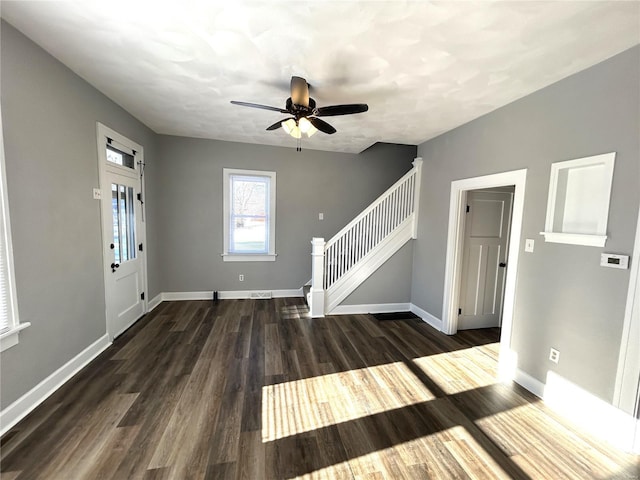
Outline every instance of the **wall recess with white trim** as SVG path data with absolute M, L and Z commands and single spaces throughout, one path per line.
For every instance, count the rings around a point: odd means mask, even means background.
M 552 163 L 551 168 L 550 184 L 545 225 L 545 231 L 541 232 L 547 242 L 603 247 L 606 243 L 608 215 L 615 156 L 615 152 L 567 161 Z

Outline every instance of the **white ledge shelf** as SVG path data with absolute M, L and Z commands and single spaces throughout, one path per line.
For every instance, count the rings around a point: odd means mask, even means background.
M 25 322 L 19 324 L 12 328 L 0 334 L 0 352 L 18 344 L 19 342 L 19 332 L 32 325 L 30 322 Z
M 276 261 L 277 254 L 221 254 L 224 262 L 263 262 Z
M 556 232 L 541 232 L 539 233 L 545 237 L 545 242 L 569 244 L 578 245 L 600 247 L 604 247 L 608 236 L 598 235 L 577 234 Z

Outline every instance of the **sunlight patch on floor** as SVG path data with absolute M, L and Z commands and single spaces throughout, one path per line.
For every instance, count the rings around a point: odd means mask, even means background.
M 450 456 L 474 478 L 510 479 L 511 478 L 471 435 L 463 426 L 456 426 L 445 430 L 395 445 L 352 458 L 348 461 L 324 468 L 299 476 L 291 477 L 297 480 L 308 479 L 367 478 L 450 478 L 457 472 L 449 470 L 442 460 L 443 456 Z M 442 444 L 446 450 L 442 450 Z
M 412 361 L 437 384 L 445 393 L 449 395 L 492 385 L 498 383 L 495 361 L 478 349 L 473 347 L 465 349 L 417 358 Z
M 280 308 L 279 312 L 282 319 L 288 319 L 286 320 L 305 318 L 309 317 L 309 311 L 307 305 L 288 305 Z
M 267 442 L 386 411 L 431 400 L 435 397 L 404 363 L 396 362 L 367 368 L 353 370 L 272 385 L 264 386 L 262 390 L 262 441 Z

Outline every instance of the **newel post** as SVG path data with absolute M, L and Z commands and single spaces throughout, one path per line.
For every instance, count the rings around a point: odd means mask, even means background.
M 324 317 L 324 311 L 325 295 L 323 286 L 324 274 L 325 248 L 325 242 L 324 238 L 312 238 L 312 278 L 309 302 L 310 313 L 312 318 Z
M 418 235 L 418 231 L 417 230 L 418 226 L 419 206 L 420 199 L 421 177 L 423 160 L 422 157 L 416 157 L 413 162 L 414 167 L 416 171 L 415 177 L 414 190 L 414 212 L 412 234 L 412 239 L 417 239 Z

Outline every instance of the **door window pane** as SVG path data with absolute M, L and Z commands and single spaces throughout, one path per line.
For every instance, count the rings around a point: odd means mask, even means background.
M 107 161 L 115 164 L 133 169 L 135 168 L 135 159 L 133 155 L 127 153 L 117 149 L 110 145 L 106 145 L 106 155 Z
M 112 184 L 112 206 L 113 228 L 114 259 L 115 263 L 121 263 L 135 258 L 136 254 L 135 245 L 135 217 L 134 188 L 123 185 Z

